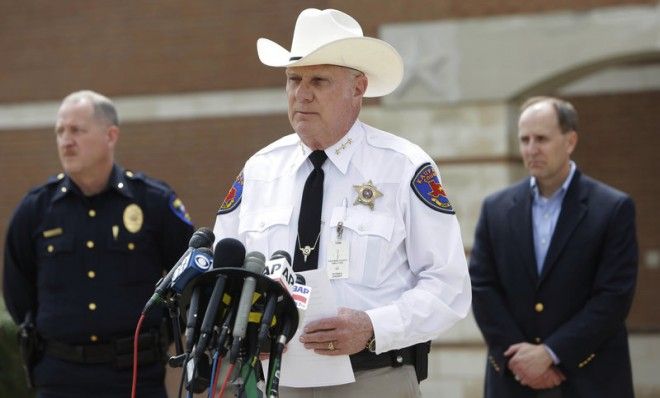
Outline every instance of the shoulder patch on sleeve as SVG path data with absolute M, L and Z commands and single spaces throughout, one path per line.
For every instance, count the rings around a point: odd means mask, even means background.
M 217 213 L 218 215 L 222 214 L 226 214 L 231 212 L 239 206 L 241 201 L 244 182 L 243 172 L 242 170 L 236 178 L 229 191 L 225 197 Z
M 192 225 L 191 217 L 189 215 L 183 203 L 175 194 L 171 194 L 169 202 L 169 205 L 174 214 L 183 221 L 189 225 L 193 226 Z
M 434 210 L 448 214 L 455 214 L 447 196 L 431 163 L 423 163 L 417 170 L 411 181 L 411 188 L 419 199 L 425 204 Z

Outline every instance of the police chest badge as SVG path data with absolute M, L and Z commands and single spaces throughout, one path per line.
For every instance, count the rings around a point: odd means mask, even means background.
M 373 184 L 371 180 L 369 180 L 368 183 L 353 186 L 356 191 L 357 191 L 358 195 L 353 205 L 362 204 L 367 206 L 373 211 L 374 207 L 374 203 L 377 198 L 383 196 L 383 195 Z
M 425 204 L 434 210 L 449 214 L 455 214 L 452 206 L 449 201 L 445 192 L 434 169 L 430 163 L 426 163 L 419 167 L 411 181 L 411 187 L 419 199 Z
M 141 229 L 144 219 L 143 210 L 136 204 L 130 204 L 124 209 L 123 216 L 123 222 L 126 229 L 128 231 L 131 233 L 137 233 Z
M 238 207 L 241 201 L 242 194 L 244 182 L 243 172 L 241 171 L 235 180 L 232 186 L 227 194 L 224 199 L 217 213 L 218 215 L 223 214 L 229 213 Z

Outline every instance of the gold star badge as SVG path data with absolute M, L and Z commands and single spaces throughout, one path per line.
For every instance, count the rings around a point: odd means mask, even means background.
M 368 183 L 360 185 L 354 185 L 355 190 L 357 191 L 358 195 L 353 205 L 361 204 L 369 206 L 372 211 L 374 208 L 374 203 L 376 198 L 383 196 L 383 195 L 373 184 L 371 180 L 369 180 Z

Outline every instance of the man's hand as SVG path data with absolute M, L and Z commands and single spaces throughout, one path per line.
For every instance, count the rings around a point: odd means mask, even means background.
M 551 366 L 548 370 L 543 373 L 540 377 L 534 380 L 528 384 L 529 387 L 535 389 L 539 390 L 543 389 L 547 389 L 559 386 L 566 378 L 564 374 L 555 366 Z
M 552 358 L 543 345 L 537 345 L 524 342 L 511 345 L 503 355 L 510 357 L 508 364 L 509 369 L 512 371 L 518 381 L 523 385 L 530 385 L 550 368 L 553 364 Z
M 315 353 L 323 355 L 348 355 L 356 353 L 363 350 L 373 333 L 373 327 L 369 317 L 365 312 L 341 307 L 336 317 L 326 318 L 311 322 L 305 326 L 304 332 L 299 339 L 306 349 L 313 349 Z

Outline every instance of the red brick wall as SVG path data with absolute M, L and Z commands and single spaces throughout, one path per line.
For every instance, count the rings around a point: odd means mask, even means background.
M 660 181 L 657 176 L 660 171 L 660 137 L 658 133 L 660 125 L 660 91 L 651 92 L 566 98 L 573 103 L 578 111 L 580 119 L 579 141 L 574 158 L 579 167 L 592 176 L 630 194 L 636 202 L 638 235 L 640 251 L 640 266 L 636 296 L 629 322 L 632 327 L 639 330 L 660 330 L 660 302 L 658 292 L 660 284 L 660 268 L 648 268 L 645 263 L 645 255 L 648 250 L 660 250 L 660 208 L 657 204 L 660 197 Z
M 0 103 L 61 98 L 70 92 L 84 88 L 91 88 L 110 96 L 250 88 L 280 85 L 283 79 L 281 71 L 265 68 L 257 59 L 255 42 L 258 37 L 265 35 L 288 48 L 297 14 L 306 7 L 335 8 L 349 12 L 361 23 L 367 35 L 376 36 L 378 26 L 383 23 L 447 19 L 568 10 L 584 10 L 598 7 L 627 4 L 655 4 L 655 0 L 576 0 L 546 1 L 510 0 L 494 2 L 479 0 L 448 0 L 426 1 L 394 0 L 330 0 L 324 1 L 290 0 L 265 1 L 249 0 L 200 0 L 192 2 L 166 1 L 148 1 L 112 2 L 77 0 L 62 2 L 29 1 L 0 3 Z

